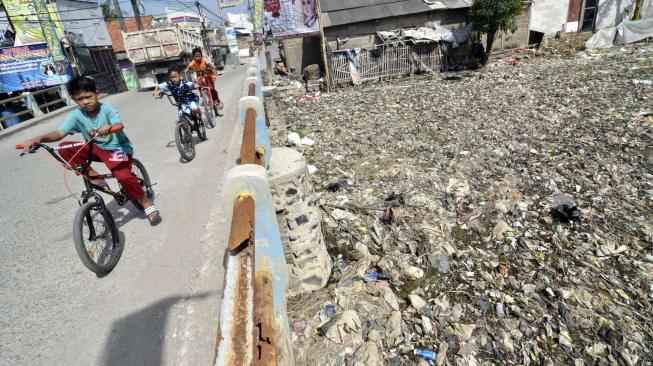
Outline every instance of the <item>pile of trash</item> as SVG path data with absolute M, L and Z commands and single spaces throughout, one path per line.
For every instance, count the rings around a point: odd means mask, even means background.
M 312 176 L 323 216 L 325 237 L 335 268 L 326 289 L 288 299 L 288 312 L 298 365 L 469 365 L 502 364 L 539 365 L 645 365 L 653 363 L 653 86 L 640 81 L 653 80 L 653 44 L 578 53 L 568 57 L 538 57 L 515 64 L 497 63 L 480 71 L 423 76 L 359 87 L 322 96 L 310 102 L 293 100 L 283 112 L 292 141 L 315 167 Z M 277 145 L 289 142 L 278 137 Z

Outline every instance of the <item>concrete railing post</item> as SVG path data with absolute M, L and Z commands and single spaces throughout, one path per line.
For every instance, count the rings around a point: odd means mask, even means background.
M 65 100 L 66 105 L 71 105 L 72 103 L 72 99 L 69 94 L 66 86 L 64 85 L 66 84 L 62 84 L 60 87 L 60 97 Z
M 26 108 L 32 110 L 32 113 L 34 117 L 40 116 L 44 114 L 40 109 L 33 94 L 30 92 L 25 92 L 21 94 L 25 99 Z
M 273 149 L 269 172 L 272 189 L 272 193 L 277 209 L 277 220 L 290 274 L 289 279 L 289 295 L 318 290 L 326 285 L 332 270 L 332 261 L 327 251 L 322 232 L 319 211 L 311 184 L 306 162 L 301 153 L 294 149 L 282 147 Z
M 273 308 L 273 315 L 277 365 L 294 365 L 290 340 L 290 333 L 286 311 L 286 294 L 288 286 L 288 274 L 275 213 L 274 202 L 271 195 L 267 171 L 264 167 L 252 164 L 238 166 L 231 169 L 226 176 L 222 197 L 228 208 L 240 196 L 246 195 L 253 198 L 255 203 L 254 236 L 254 274 L 253 283 L 264 282 L 267 277 L 271 280 L 271 297 Z M 230 342 L 219 341 L 217 365 L 224 365 L 230 364 L 226 358 L 230 353 L 228 347 Z M 223 320 L 235 316 L 234 312 L 244 311 L 235 307 L 231 312 L 222 312 L 221 317 L 221 325 L 220 334 L 229 334 L 232 324 Z M 233 210 L 227 210 L 227 217 L 233 217 Z M 227 277 L 226 289 L 230 289 L 229 275 Z M 250 293 L 252 304 L 255 295 Z M 254 312 L 256 307 L 261 304 L 254 303 Z

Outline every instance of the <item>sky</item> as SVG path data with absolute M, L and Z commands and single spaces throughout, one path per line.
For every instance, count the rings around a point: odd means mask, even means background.
M 197 15 L 197 8 L 194 0 L 136 0 L 140 5 L 141 11 L 144 10 L 143 15 L 152 15 L 156 17 L 164 17 L 166 6 L 172 11 L 179 12 L 187 12 L 191 14 Z M 249 14 L 249 10 L 248 3 L 255 0 L 243 0 L 242 4 L 238 6 L 221 9 L 218 5 L 218 0 L 197 0 L 209 11 L 203 10 L 203 14 L 208 20 L 207 26 L 210 28 L 223 26 L 228 13 L 241 14 Z M 119 0 L 123 16 L 133 16 L 131 0 Z M 0 32 L 1 34 L 8 26 L 4 11 L 0 11 Z M 80 0 L 91 4 L 97 2 L 101 4 L 105 0 Z M 112 5 L 114 0 L 109 0 Z M 3 37 L 0 33 L 0 40 Z

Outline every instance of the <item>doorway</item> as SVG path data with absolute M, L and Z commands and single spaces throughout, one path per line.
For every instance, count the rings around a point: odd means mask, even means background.
M 582 11 L 580 29 L 581 32 L 586 32 L 593 31 L 595 27 L 595 23 L 596 17 L 598 10 L 598 4 L 599 0 L 585 0 L 584 5 Z

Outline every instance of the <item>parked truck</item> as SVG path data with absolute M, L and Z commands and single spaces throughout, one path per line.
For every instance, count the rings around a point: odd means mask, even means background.
M 177 65 L 183 69 L 190 59 L 192 49 L 200 47 L 206 55 L 200 34 L 191 30 L 177 27 L 169 27 L 124 33 L 124 43 L 128 57 L 135 67 L 140 89 L 151 88 L 157 84 L 167 80 L 167 71 L 170 66 Z

